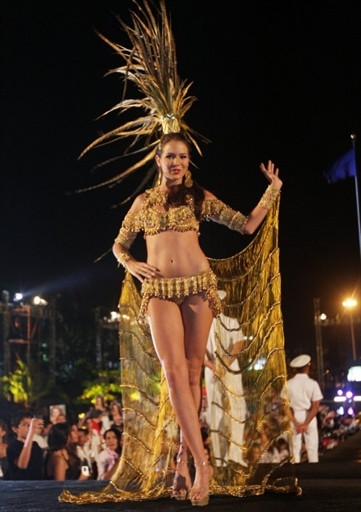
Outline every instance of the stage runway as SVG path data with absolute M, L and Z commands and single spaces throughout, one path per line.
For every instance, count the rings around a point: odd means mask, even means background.
M 85 482 L 69 481 L 64 482 L 44 481 L 0 481 L 0 512 L 110 512 L 187 512 L 199 510 L 206 512 L 325 512 L 355 512 L 361 510 L 361 430 L 322 456 L 318 464 L 304 463 L 293 465 L 292 469 L 302 490 L 302 495 L 267 493 L 261 496 L 252 496 L 241 498 L 211 496 L 209 505 L 205 507 L 192 507 L 190 501 L 178 502 L 173 499 L 162 499 L 150 501 L 80 505 L 61 503 L 57 499 L 63 488 L 75 493 L 87 490 L 95 490 L 104 487 L 104 482 L 89 481 Z

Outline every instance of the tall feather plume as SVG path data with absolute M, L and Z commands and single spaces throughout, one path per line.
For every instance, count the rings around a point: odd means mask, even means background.
M 132 139 L 125 153 L 119 156 L 140 155 L 141 159 L 108 180 L 82 190 L 89 190 L 105 186 L 115 186 L 139 169 L 154 161 L 157 146 L 163 133 L 182 131 L 201 156 L 202 152 L 195 138 L 208 142 L 210 141 L 190 128 L 183 118 L 197 98 L 188 94 L 192 83 L 179 78 L 177 71 L 177 61 L 175 44 L 164 0 L 160 0 L 158 8 L 151 8 L 147 0 L 141 6 L 137 0 L 133 0 L 138 12 L 130 11 L 133 27 L 126 25 L 122 20 L 118 19 L 130 42 L 129 48 L 113 42 L 98 32 L 99 37 L 113 49 L 121 58 L 124 64 L 111 70 L 106 74 L 119 73 L 123 79 L 123 95 L 121 101 L 105 112 L 102 117 L 114 112 L 122 114 L 133 109 L 141 114 L 98 137 L 84 149 L 79 158 L 83 156 L 96 146 L 129 138 Z M 154 165 L 152 170 L 148 171 L 145 177 L 135 191 L 121 203 L 121 205 L 136 195 L 141 187 L 155 174 Z M 128 82 L 132 82 L 140 93 L 140 98 L 126 99 Z M 102 166 L 114 160 L 114 158 L 97 165 Z

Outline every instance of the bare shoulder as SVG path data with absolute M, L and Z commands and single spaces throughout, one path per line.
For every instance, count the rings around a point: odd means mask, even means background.
M 213 194 L 213 193 L 206 189 L 204 189 L 204 196 L 205 200 L 213 200 L 218 198 Z
M 61 449 L 54 451 L 52 454 L 53 459 L 59 463 L 60 461 L 63 462 L 63 461 L 67 462 L 69 458 L 67 451 L 64 449 Z
M 136 214 L 141 210 L 144 203 L 146 197 L 146 193 L 144 191 L 143 193 L 138 195 L 134 200 L 129 210 L 130 213 Z

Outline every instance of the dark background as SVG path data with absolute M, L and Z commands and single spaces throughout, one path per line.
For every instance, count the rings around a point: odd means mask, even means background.
M 313 298 L 320 298 L 321 310 L 330 316 L 343 315 L 342 299 L 358 291 L 360 312 L 360 251 L 357 218 L 355 181 L 351 178 L 329 185 L 322 173 L 351 147 L 350 135 L 360 129 L 360 108 L 361 8 L 358 1 L 296 2 L 258 0 L 239 4 L 233 1 L 167 0 L 177 49 L 179 76 L 193 82 L 190 92 L 198 98 L 186 118 L 190 126 L 210 139 L 212 144 L 202 145 L 203 159 L 195 158 L 200 169 L 193 171 L 196 179 L 230 205 L 246 213 L 255 205 L 267 185 L 258 164 L 271 158 L 279 166 L 284 185 L 281 198 L 279 246 L 282 281 L 282 305 L 288 358 L 305 351 L 315 355 L 315 339 Z M 0 286 L 12 295 L 17 291 L 49 297 L 53 294 L 62 294 L 90 308 L 99 306 L 116 310 L 123 275 L 109 251 L 128 205 L 114 208 L 133 189 L 138 177 L 112 189 L 104 188 L 82 193 L 75 191 L 99 182 L 122 169 L 123 161 L 92 173 L 93 167 L 110 156 L 111 148 L 96 149 L 79 161 L 80 152 L 102 132 L 114 126 L 115 118 L 97 118 L 120 99 L 122 90 L 121 80 L 114 76 L 104 77 L 105 73 L 121 63 L 95 33 L 94 28 L 114 41 L 128 45 L 114 14 L 128 21 L 132 1 L 55 1 L 49 2 L 6 1 L 2 6 L 1 155 L 1 249 Z M 204 226 L 201 242 L 208 257 L 227 257 L 239 251 L 251 240 L 213 224 Z M 324 328 L 325 351 L 336 361 L 351 357 L 349 325 Z M 134 247 L 134 255 L 142 257 L 143 247 L 140 239 Z M 356 323 L 358 356 L 361 352 L 359 327 Z

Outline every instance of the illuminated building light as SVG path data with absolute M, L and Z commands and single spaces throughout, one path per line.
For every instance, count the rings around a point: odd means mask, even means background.
M 33 300 L 33 304 L 36 305 L 46 306 L 48 303 L 48 302 L 39 296 L 35 296 Z
M 346 397 L 344 396 L 335 396 L 334 398 L 334 402 L 341 403 L 346 401 Z
M 357 305 L 357 301 L 355 299 L 349 298 L 342 302 L 342 305 L 346 308 L 353 308 Z
M 361 366 L 353 366 L 349 368 L 347 376 L 347 380 L 350 382 L 361 382 Z

